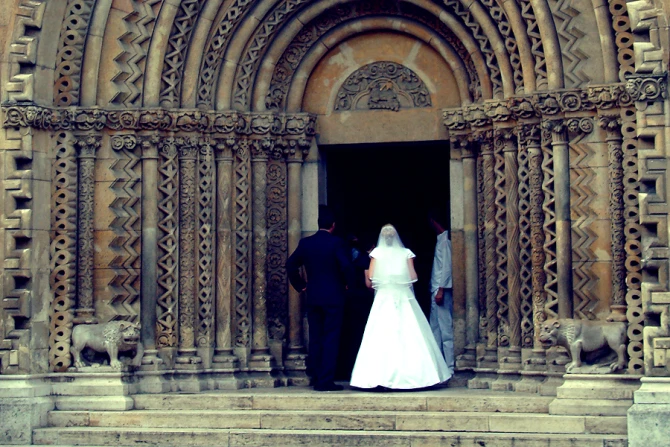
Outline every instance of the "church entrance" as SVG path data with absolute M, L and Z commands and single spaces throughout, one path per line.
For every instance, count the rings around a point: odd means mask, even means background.
M 416 254 L 415 264 L 419 280 L 415 285 L 417 300 L 427 316 L 430 308 L 430 297 L 429 284 L 436 236 L 428 220 L 429 211 L 435 210 L 449 226 L 449 186 L 449 150 L 446 142 L 413 142 L 332 146 L 320 147 L 325 160 L 326 172 L 327 204 L 337 213 L 337 234 L 349 241 L 357 239 L 356 247 L 364 249 L 377 242 L 379 231 L 384 224 L 389 223 L 395 225 L 404 244 Z M 346 310 L 344 325 L 339 376 L 343 380 L 349 377 L 360 341 L 357 334 L 361 334 L 370 308 L 355 303 Z

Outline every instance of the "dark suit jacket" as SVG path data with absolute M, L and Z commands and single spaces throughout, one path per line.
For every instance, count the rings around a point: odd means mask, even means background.
M 339 238 L 324 230 L 320 230 L 316 233 L 301 240 L 297 248 L 289 258 L 287 264 L 288 276 L 291 283 L 296 290 L 301 291 L 306 287 L 307 305 L 339 306 L 344 305 L 346 286 L 351 277 L 351 263 L 344 246 L 344 242 Z M 305 267 L 307 282 L 301 277 L 299 269 L 303 266 Z

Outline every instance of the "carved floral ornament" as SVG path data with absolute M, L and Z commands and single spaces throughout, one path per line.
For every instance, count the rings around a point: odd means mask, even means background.
M 316 116 L 305 113 L 285 114 L 271 113 L 207 112 L 195 110 L 170 111 L 163 109 L 149 109 L 118 111 L 93 108 L 80 108 L 58 109 L 43 107 L 35 105 L 20 105 L 6 104 L 2 106 L 4 128 L 30 127 L 47 130 L 100 131 L 104 129 L 117 130 L 191 132 L 248 135 L 270 135 L 292 137 L 312 137 L 315 133 Z
M 376 109 L 397 111 L 401 108 L 413 108 L 428 107 L 432 105 L 429 91 L 422 80 L 411 70 L 403 65 L 388 61 L 381 61 L 366 65 L 357 70 L 348 77 L 338 91 L 335 110 L 339 111 L 368 109 L 372 110 Z

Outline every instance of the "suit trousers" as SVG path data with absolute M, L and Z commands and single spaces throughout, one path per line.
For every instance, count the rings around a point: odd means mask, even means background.
M 309 330 L 309 343 L 308 372 L 312 377 L 313 386 L 317 387 L 330 385 L 334 382 L 343 316 L 343 306 L 310 305 L 307 310 Z
M 433 292 L 431 299 L 430 326 L 438 346 L 442 352 L 449 369 L 453 373 L 455 365 L 454 350 L 454 336 L 452 312 L 453 312 L 453 300 L 452 289 L 444 289 L 443 296 L 444 300 L 442 305 L 437 305 L 435 301 L 436 292 Z

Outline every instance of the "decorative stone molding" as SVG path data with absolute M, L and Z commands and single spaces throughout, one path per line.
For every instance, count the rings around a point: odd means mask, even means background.
M 642 101 L 651 102 L 666 99 L 667 97 L 667 84 L 666 75 L 632 75 L 627 78 L 626 85 L 626 90 L 633 101 Z
M 34 96 L 34 73 L 22 70 L 22 66 L 34 66 L 37 62 L 37 48 L 39 41 L 38 34 L 33 31 L 36 29 L 41 30 L 47 0 L 21 0 L 19 6 L 8 56 L 10 63 L 9 82 L 6 89 L 8 99 L 12 101 L 31 101 Z
M 387 61 L 381 61 L 366 65 L 360 68 L 353 73 L 344 81 L 337 94 L 335 107 L 336 111 L 368 109 L 372 110 L 376 109 L 397 111 L 401 108 L 413 108 L 428 107 L 432 105 L 429 91 L 422 80 L 411 70 L 403 65 Z

